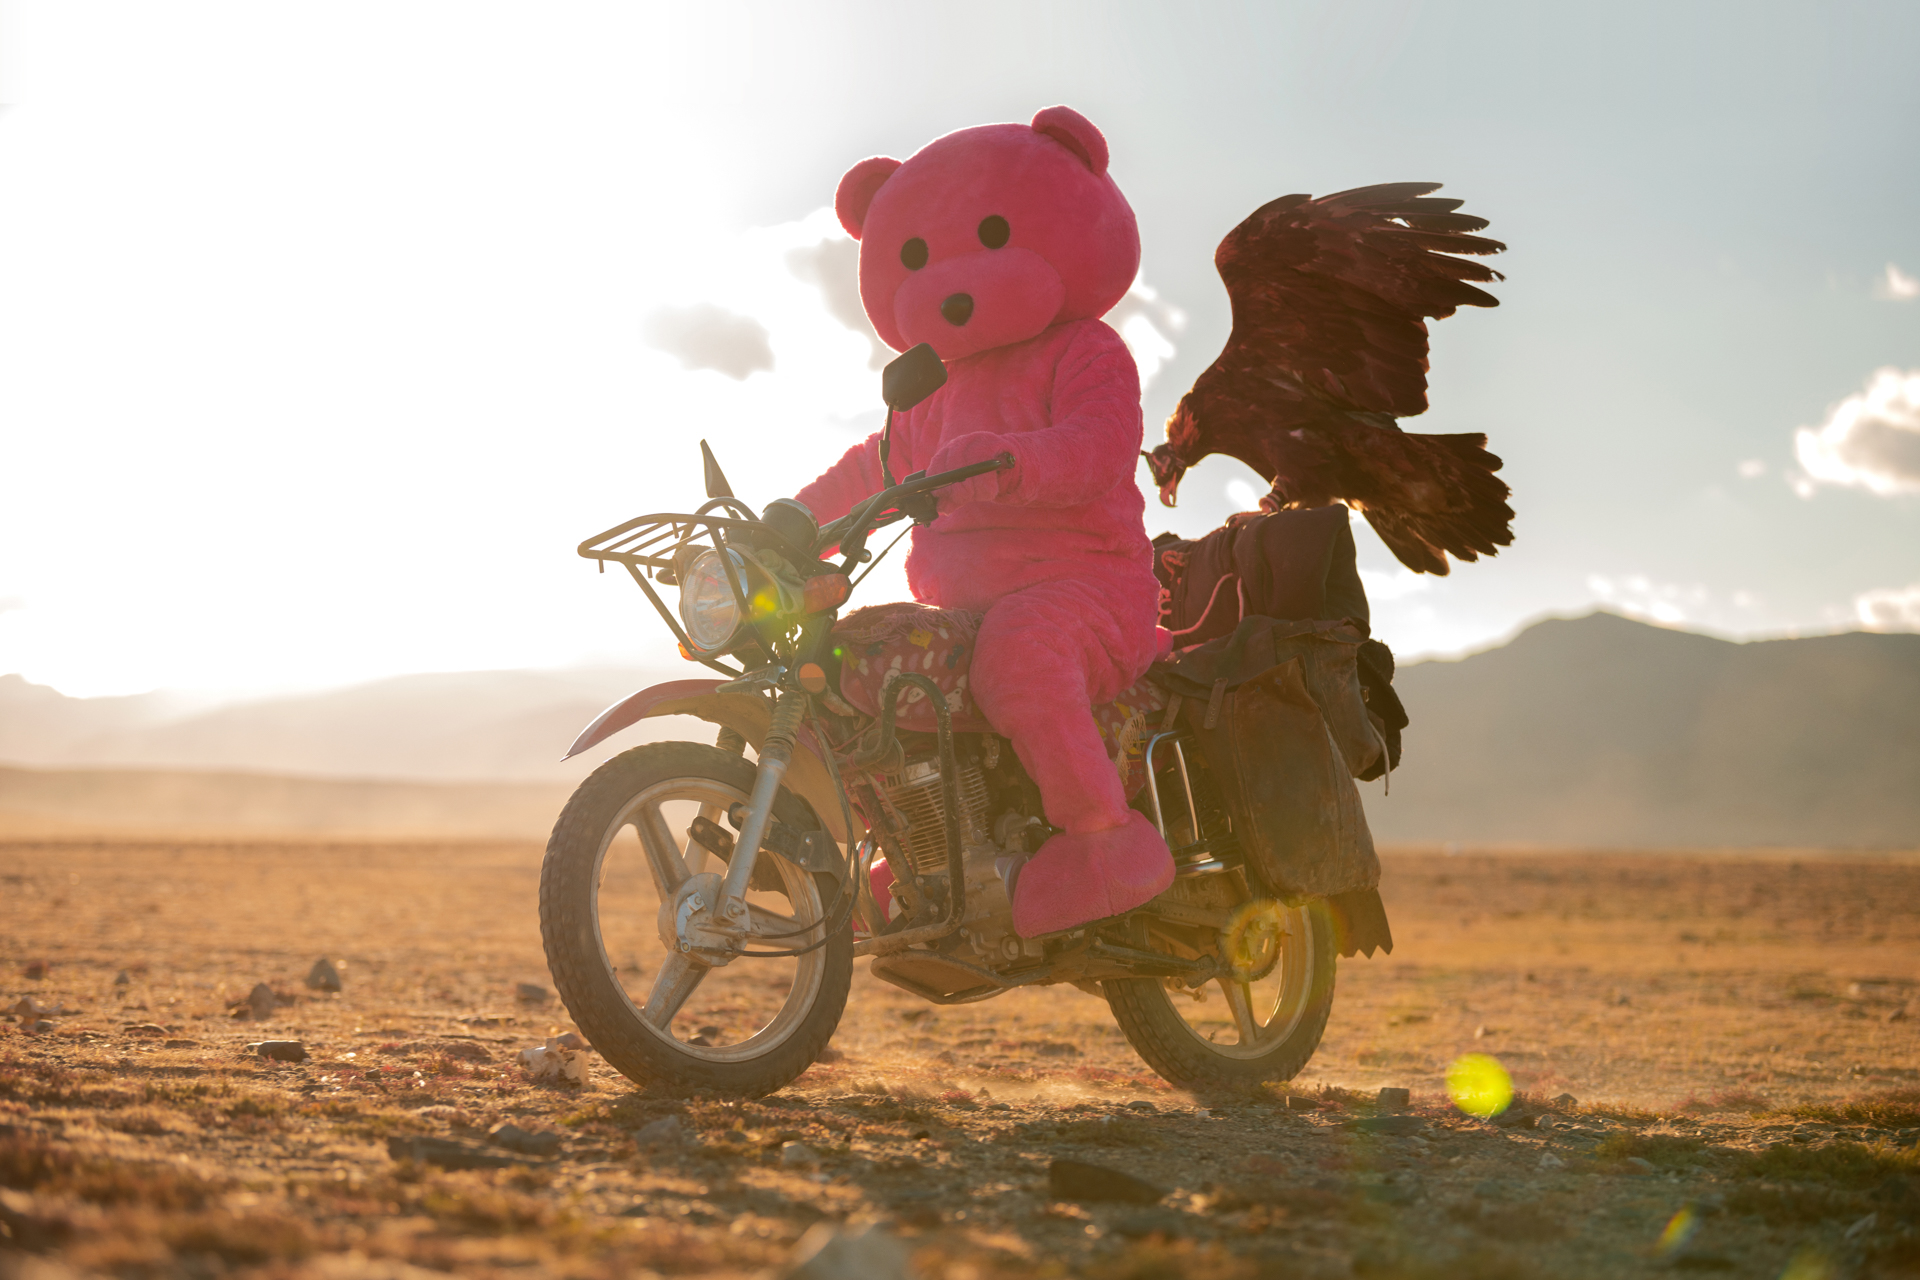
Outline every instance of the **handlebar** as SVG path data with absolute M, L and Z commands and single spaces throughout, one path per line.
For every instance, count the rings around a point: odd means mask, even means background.
M 1010 469 L 1016 464 L 1012 452 L 1004 452 L 993 459 L 929 476 L 923 475 L 913 477 L 869 497 L 845 516 L 821 528 L 813 550 L 817 556 L 836 546 L 857 553 L 863 550 L 864 535 L 883 523 L 906 514 L 903 506 L 908 500 L 960 481 L 991 472 Z

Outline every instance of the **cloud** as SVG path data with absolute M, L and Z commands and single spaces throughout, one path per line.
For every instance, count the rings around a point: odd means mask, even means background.
M 1429 575 L 1417 573 L 1402 566 L 1396 566 L 1393 570 L 1385 572 L 1361 567 L 1358 572 L 1369 600 L 1374 603 L 1395 601 L 1429 590 L 1438 580 Z
M 775 364 L 767 329 L 753 317 L 736 314 L 709 302 L 686 306 L 662 308 L 651 313 L 643 324 L 643 337 L 648 344 L 678 359 L 687 370 L 710 369 L 741 382 L 756 371 L 771 371 Z
M 1811 496 L 1815 483 L 1862 488 L 1883 496 L 1906 492 L 1920 492 L 1920 370 L 1882 369 L 1873 374 L 1864 391 L 1848 397 L 1835 406 L 1819 429 L 1799 428 L 1795 436 L 1796 454 L 1806 476 L 1793 478 L 1794 486 L 1803 498 Z
M 1874 293 L 1878 299 L 1893 301 L 1910 301 L 1920 298 L 1920 280 L 1903 272 L 1896 264 L 1889 262 L 1886 266 L 1884 275 L 1876 282 Z
M 1623 613 L 1670 625 L 1685 622 L 1691 614 L 1696 616 L 1711 603 L 1705 586 L 1696 585 L 1688 587 L 1669 583 L 1656 583 L 1641 574 L 1618 579 L 1592 573 L 1586 580 L 1586 585 L 1599 602 L 1613 606 Z
M 1874 631 L 1920 631 L 1920 583 L 1906 587 L 1871 590 L 1854 597 L 1855 614 L 1863 626 Z
M 1184 330 L 1188 318 L 1182 310 L 1163 301 L 1155 290 L 1146 284 L 1143 276 L 1138 276 L 1126 295 L 1103 319 L 1117 331 L 1128 346 L 1138 367 L 1143 391 L 1162 368 L 1176 353 L 1173 337 Z
M 830 236 L 813 245 L 793 248 L 784 255 L 787 268 L 797 278 L 818 288 L 830 316 L 847 328 L 867 338 L 870 344 L 869 368 L 880 369 L 894 354 L 878 335 L 867 316 L 858 287 L 858 242 L 843 236 Z

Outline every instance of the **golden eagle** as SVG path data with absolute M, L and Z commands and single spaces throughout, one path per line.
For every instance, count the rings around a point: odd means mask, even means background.
M 1225 348 L 1179 403 L 1167 424 L 1167 442 L 1145 454 L 1164 503 L 1171 507 L 1184 470 L 1212 452 L 1238 457 L 1273 483 L 1262 509 L 1309 508 L 1340 502 L 1361 511 L 1394 554 L 1412 570 L 1447 575 L 1449 554 L 1469 562 L 1512 542 L 1508 486 L 1492 474 L 1502 466 L 1482 434 L 1403 433 L 1395 421 L 1427 410 L 1428 320 L 1446 318 L 1460 306 L 1498 306 L 1497 299 L 1474 285 L 1504 278 L 1488 266 L 1451 255 L 1490 255 L 1506 245 L 1477 235 L 1487 220 L 1455 212 L 1462 201 L 1431 196 L 1438 183 L 1396 183 L 1359 188 L 1321 197 L 1290 195 L 1261 206 L 1223 239 L 1214 258 L 1232 304 L 1232 330 Z

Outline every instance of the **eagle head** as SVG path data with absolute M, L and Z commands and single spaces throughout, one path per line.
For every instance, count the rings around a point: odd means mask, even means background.
M 1186 469 L 1186 465 L 1174 457 L 1171 445 L 1161 444 L 1151 451 L 1143 451 L 1141 456 L 1146 459 L 1153 479 L 1159 490 L 1160 498 L 1164 506 L 1175 507 L 1177 489 Z
M 1166 442 L 1149 452 L 1143 452 L 1164 505 L 1170 508 L 1175 506 L 1178 486 L 1189 464 L 1178 452 L 1198 440 L 1198 432 L 1189 407 L 1190 394 L 1183 397 L 1166 423 Z

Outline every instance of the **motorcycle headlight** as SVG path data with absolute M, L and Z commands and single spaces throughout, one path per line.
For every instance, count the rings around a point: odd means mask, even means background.
M 709 652 L 719 649 L 734 635 L 742 620 L 740 608 L 718 550 L 706 550 L 692 559 L 681 576 L 680 613 L 689 638 L 698 649 Z M 745 567 L 742 558 L 735 553 L 732 557 L 734 572 L 744 582 Z

